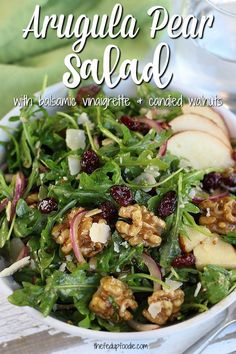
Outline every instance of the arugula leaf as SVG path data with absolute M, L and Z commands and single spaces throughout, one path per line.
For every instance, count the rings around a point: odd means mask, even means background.
M 2 195 L 10 199 L 12 198 L 13 190 L 10 186 L 8 186 L 3 175 L 1 171 L 0 172 L 0 179 L 1 193 Z
M 109 115 L 109 110 L 106 110 L 106 111 L 103 116 L 102 119 L 104 127 L 108 129 L 108 130 L 112 130 L 116 133 L 115 134 L 121 137 L 124 145 L 132 143 L 136 143 L 134 142 L 137 141 L 137 138 L 133 132 L 131 131 L 123 124 L 118 123 L 110 113 Z
M 23 282 L 23 289 L 18 289 L 8 298 L 11 303 L 20 306 L 29 306 L 38 307 L 44 316 L 48 316 L 51 312 L 59 297 L 60 298 L 73 298 L 77 309 L 81 308 L 85 309 L 92 294 L 96 289 L 100 281 L 100 277 L 98 274 L 88 275 L 84 270 L 78 269 L 70 275 L 56 270 L 46 281 L 46 286 L 42 286 L 34 285 L 29 283 Z
M 23 282 L 22 285 L 23 285 L 23 289 L 18 289 L 13 292 L 13 294 L 8 297 L 9 302 L 13 304 L 13 305 L 22 306 L 29 306 L 38 308 L 37 307 L 40 302 L 44 292 L 44 287 L 42 286 L 34 285 L 30 283 L 26 282 Z
M 40 305 L 40 309 L 46 317 L 51 311 L 58 298 L 73 298 L 77 309 L 82 311 L 83 314 L 88 314 L 86 307 L 92 295 L 96 289 L 98 285 L 101 277 L 97 274 L 92 275 L 88 275 L 84 270 L 78 269 L 70 274 L 63 273 L 59 271 L 55 271 L 47 280 L 47 283 L 45 289 L 45 294 L 48 294 L 41 301 Z
M 205 267 L 204 266 L 203 273 L 200 274 L 201 283 L 204 290 L 205 288 L 205 296 L 208 301 L 212 304 L 215 304 L 227 296 L 229 292 L 231 284 L 231 272 L 221 267 L 213 265 L 209 265 Z
M 131 247 L 128 242 L 123 240 L 116 231 L 112 234 L 112 239 L 110 244 L 105 250 L 105 251 L 97 256 L 97 265 L 96 270 L 102 273 L 108 273 L 121 272 L 123 268 L 131 263 L 136 260 L 138 263 L 141 261 L 141 257 L 143 250 L 143 246 L 141 245 L 135 247 Z
M 176 211 L 172 219 L 172 222 L 171 229 L 165 232 L 166 235 L 167 233 L 167 239 L 164 245 L 161 247 L 160 252 L 161 257 L 160 258 L 160 262 L 161 266 L 166 268 L 169 267 L 173 259 L 181 253 L 180 247 L 179 244 L 179 233 L 182 222 L 183 211 L 182 206 L 181 208 L 183 202 L 182 198 L 183 182 L 182 173 L 179 174 L 178 185 L 178 198 Z
M 28 179 L 28 182 L 26 188 L 24 192 L 24 198 L 26 197 L 33 187 L 33 186 L 37 184 L 38 177 L 39 173 L 39 164 L 37 160 L 35 160 L 32 165 L 32 169 L 30 175 Z
M 117 324 L 113 323 L 109 321 L 106 321 L 100 318 L 98 318 L 98 322 L 100 326 L 104 328 L 108 331 L 113 332 L 128 332 L 130 331 L 130 327 L 126 324 L 125 323 Z
M 32 163 L 32 158 L 30 148 L 29 148 L 27 140 L 25 136 L 25 134 L 23 131 L 21 138 L 20 144 L 21 156 L 22 165 L 26 168 L 29 169 L 31 167 Z
M 221 235 L 221 237 L 224 241 L 233 245 L 236 245 L 236 232 L 230 232 L 225 235 Z
M 199 271 L 193 268 L 188 267 L 186 268 L 174 268 L 174 270 L 176 274 L 175 280 L 183 282 L 187 282 L 195 284 L 196 283 L 198 279 Z M 195 292 L 195 289 L 194 290 Z
M 134 153 L 137 155 L 141 154 L 142 152 L 147 150 L 151 151 L 156 152 L 158 148 L 164 144 L 168 139 L 171 135 L 171 132 L 168 130 L 163 131 L 159 133 L 156 132 L 152 130 L 149 131 L 149 132 L 138 141 L 135 143 L 131 141 L 126 146 L 122 146 L 121 149 L 121 153 L 126 153 L 131 152 L 129 153 Z
M 70 179 L 71 177 L 68 166 L 67 161 L 64 160 L 59 163 L 57 161 L 53 161 L 52 158 L 48 158 L 47 156 L 42 156 L 41 155 L 40 160 L 43 164 L 49 170 L 41 174 L 41 182 L 46 183 L 50 181 L 53 181 L 62 180 L 64 176 L 67 176 L 67 179 Z
M 18 168 L 19 170 L 21 166 L 21 162 L 20 147 L 18 141 L 16 131 L 14 135 L 12 131 L 11 133 L 11 128 L 4 126 L 1 125 L 0 128 L 5 132 L 8 137 L 10 141 L 10 145 L 8 142 L 0 142 L 0 144 L 4 145 L 6 149 L 6 151 L 8 163 L 9 172 L 14 170 Z
M 153 157 L 153 152 L 149 150 L 146 150 L 141 153 L 138 157 L 134 157 L 129 153 L 123 154 L 119 154 L 116 158 L 115 160 L 117 164 L 123 167 L 129 167 L 138 166 L 144 168 L 148 166 L 153 166 L 158 167 L 160 171 L 165 170 L 170 166 L 165 162 L 159 158 L 155 157 Z
M 35 208 L 30 208 L 27 204 L 23 199 L 20 199 L 17 204 L 16 211 L 17 218 L 15 219 L 14 228 L 14 232 L 16 237 L 25 237 L 33 233 L 39 235 L 44 228 L 45 226 L 47 217 L 45 215 L 41 214 L 39 210 Z
M 103 167 L 96 170 L 93 173 L 89 175 L 85 173 L 84 172 L 80 174 L 80 183 L 79 185 L 80 189 L 92 191 L 106 192 L 109 188 L 115 184 L 120 184 L 122 180 L 121 177 L 121 172 L 119 166 L 113 161 L 114 162 L 109 162 L 104 165 Z
M 82 206 L 90 206 L 94 207 L 98 205 L 102 202 L 111 199 L 109 195 L 105 193 L 100 191 L 99 186 L 96 186 L 96 191 L 94 190 L 89 190 L 75 189 L 70 185 L 60 184 L 62 185 L 58 184 L 56 185 L 51 185 L 49 191 L 49 196 L 55 197 L 59 200 L 62 205 L 67 205 L 69 201 L 70 202 L 74 202 L 74 204 L 78 204 Z
M 56 246 L 51 237 L 51 231 L 53 227 L 57 220 L 65 214 L 65 213 L 76 205 L 76 201 L 74 201 L 74 200 L 69 203 L 63 208 L 60 211 L 49 217 L 47 223 L 45 227 L 42 231 L 41 233 L 40 246 L 43 250 L 46 246 L 54 245 L 52 246 Z
M 148 203 L 151 197 L 150 194 L 147 193 L 141 190 L 137 190 L 134 194 L 134 198 L 137 203 L 141 205 L 148 206 Z

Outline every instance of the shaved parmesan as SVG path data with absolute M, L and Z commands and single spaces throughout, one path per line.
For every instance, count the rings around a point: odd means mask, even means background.
M 101 213 L 102 211 L 103 210 L 97 208 L 92 210 L 91 210 L 86 213 L 85 216 L 85 217 L 89 217 L 94 216 Z
M 61 264 L 59 268 L 59 271 L 64 272 L 65 272 L 66 268 L 66 263 L 65 262 L 61 263 Z
M 93 242 L 99 242 L 105 244 L 107 243 L 111 235 L 111 230 L 109 226 L 107 224 L 103 223 L 93 223 L 91 228 L 90 231 L 90 237 Z
M 67 129 L 66 132 L 66 146 L 72 150 L 84 149 L 86 145 L 86 139 L 84 131 L 79 129 Z
M 80 163 L 80 159 L 76 156 L 68 156 L 68 162 L 69 170 L 71 175 L 75 175 L 79 173 L 80 171 L 81 166 Z
M 195 197 L 196 193 L 196 189 L 192 188 L 189 193 L 189 198 L 192 199 Z
M 121 252 L 120 251 L 119 244 L 115 242 L 114 243 L 114 251 L 117 253 Z
M 7 221 L 9 222 L 11 219 L 11 213 L 12 203 L 13 202 L 9 201 L 6 208 L 6 213 Z
M 146 118 L 151 119 L 153 119 L 153 114 L 152 110 L 148 110 L 146 114 L 145 113 Z
M 12 275 L 22 268 L 29 264 L 30 262 L 30 256 L 27 256 L 18 261 L 14 263 L 10 266 L 4 269 L 0 272 L 0 278 L 3 277 L 11 276 Z
M 153 318 L 154 318 L 160 313 L 162 309 L 162 305 L 160 301 L 159 302 L 155 302 L 150 304 L 148 308 L 148 311 L 152 317 Z
M 168 289 L 164 289 L 167 291 L 174 291 L 180 288 L 183 284 L 182 282 L 176 281 L 170 279 L 166 279 L 165 284 L 170 288 Z
M 152 174 L 144 172 L 134 179 L 134 182 L 138 184 L 143 184 L 148 186 L 146 187 L 142 187 L 141 189 L 146 192 L 149 192 L 152 188 L 153 187 L 148 187 L 150 184 L 151 186 L 154 185 L 156 182 L 155 178 Z
M 68 261 L 69 262 L 73 260 L 73 257 L 70 255 L 66 255 L 65 257 L 66 261 Z
M 156 166 L 148 166 L 144 169 L 144 173 L 145 172 L 151 175 L 156 178 L 157 177 L 161 176 L 160 175 L 159 168 Z
M 197 297 L 200 291 L 202 286 L 200 282 L 198 282 L 194 293 L 194 297 Z
M 78 118 L 77 123 L 80 125 L 85 125 L 87 122 L 88 127 L 91 129 L 95 128 L 94 127 L 94 124 L 91 122 L 87 114 L 87 113 L 84 112 L 80 114 Z

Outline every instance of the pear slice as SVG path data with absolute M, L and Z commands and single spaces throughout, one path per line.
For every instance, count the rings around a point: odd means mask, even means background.
M 217 265 L 227 269 L 236 269 L 236 250 L 232 245 L 225 242 L 221 240 L 219 236 L 215 235 L 211 237 L 207 237 L 196 246 L 193 250 L 194 255 L 196 260 L 196 267 L 201 270 L 204 266 L 209 265 Z
M 206 106 L 203 107 L 199 106 L 191 106 L 187 104 L 182 106 L 182 112 L 185 114 L 193 113 L 191 114 L 197 114 L 205 117 L 209 119 L 219 126 L 225 134 L 229 136 L 229 132 L 226 124 L 222 116 L 211 108 Z
M 193 114 L 186 114 L 178 117 L 174 119 L 170 122 L 171 127 L 174 133 L 191 130 L 202 131 L 206 132 L 218 138 L 224 143 L 228 146 L 231 147 L 231 145 L 230 141 L 228 137 L 222 129 L 217 126 L 214 122 L 209 119 L 199 115 Z
M 181 163 L 181 167 L 191 166 L 195 169 L 216 168 L 227 168 L 233 166 L 234 162 L 231 157 L 232 150 L 220 140 L 214 136 L 204 132 L 198 131 L 184 131 L 186 132 L 181 132 L 174 135 L 168 140 L 167 147 L 167 151 L 176 156 L 182 158 Z
M 204 234 L 188 226 L 185 226 L 185 230 L 187 234 L 187 236 L 185 235 L 180 235 L 179 241 L 182 250 L 187 253 L 191 252 L 200 242 L 204 240 L 208 237 L 212 237 L 211 236 L 207 236 Z

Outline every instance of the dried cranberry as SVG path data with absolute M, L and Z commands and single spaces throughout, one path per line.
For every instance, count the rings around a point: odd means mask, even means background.
M 133 196 L 131 191 L 128 187 L 119 185 L 116 185 L 110 188 L 110 193 L 113 198 L 118 204 L 122 206 L 126 206 L 132 203 L 133 201 Z
M 172 266 L 175 267 L 179 268 L 182 267 L 187 267 L 195 265 L 195 255 L 194 257 L 193 253 L 187 253 L 189 254 L 184 254 L 177 257 L 172 261 Z
M 170 215 L 175 211 L 177 204 L 177 195 L 175 191 L 169 191 L 163 196 L 157 208 L 157 213 L 160 217 L 164 218 Z
M 202 182 L 203 188 L 208 191 L 212 190 L 210 189 L 215 189 L 219 188 L 221 184 L 222 178 L 220 174 L 215 172 L 211 172 L 211 173 L 205 175 Z
M 53 212 L 51 211 L 55 211 L 59 208 L 58 207 L 56 200 L 53 198 L 46 198 L 42 200 L 41 200 L 38 205 L 38 208 L 41 213 L 46 214 Z
M 234 173 L 232 174 L 231 175 L 226 177 L 222 177 L 222 182 L 224 186 L 229 187 L 236 187 L 236 174 Z
M 138 119 L 131 118 L 130 116 L 125 115 L 120 118 L 121 123 L 122 123 L 132 131 L 137 131 L 145 134 L 149 131 L 149 127 L 144 123 L 138 121 Z
M 92 150 L 88 150 L 84 152 L 81 159 L 81 171 L 83 172 L 87 172 L 85 173 L 90 174 L 93 172 L 98 168 L 99 168 L 100 164 L 99 158 L 97 154 Z
M 83 99 L 90 97 L 95 97 L 97 95 L 101 88 L 98 86 L 94 84 L 92 84 L 80 88 L 77 93 L 76 97 L 76 101 L 78 105 L 83 105 Z
M 115 221 L 117 219 L 118 215 L 117 209 L 113 203 L 109 201 L 105 201 L 107 202 L 103 202 L 100 206 L 101 211 L 102 209 L 102 217 L 107 221 L 111 223 Z

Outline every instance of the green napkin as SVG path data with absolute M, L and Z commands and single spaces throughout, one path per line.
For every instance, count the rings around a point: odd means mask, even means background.
M 49 85 L 62 80 L 63 73 L 67 70 L 64 64 L 64 59 L 67 54 L 72 53 L 71 45 L 76 39 L 57 39 L 55 31 L 50 30 L 46 39 L 36 39 L 31 35 L 26 39 L 22 39 L 22 30 L 26 28 L 31 18 L 36 4 L 41 5 L 41 20 L 45 15 L 58 14 L 63 14 L 67 15 L 71 13 L 77 18 L 80 14 L 85 14 L 91 18 L 95 14 L 110 13 L 113 7 L 117 2 L 112 0 L 43 0 L 12 0 L 7 2 L 4 0 L 0 0 L 0 80 L 1 84 L 0 91 L 0 117 L 9 111 L 13 105 L 13 97 L 18 97 L 25 94 L 31 94 L 40 89 L 44 78 L 47 74 Z M 134 39 L 125 39 L 120 38 L 113 40 L 108 38 L 104 39 L 89 39 L 85 48 L 79 55 L 82 60 L 89 58 L 102 58 L 105 46 L 111 42 L 116 44 L 120 47 L 122 54 L 122 60 L 125 58 L 134 58 L 143 59 L 147 54 L 151 47 L 156 45 L 156 40 L 151 40 L 149 34 L 151 23 L 151 19 L 147 14 L 147 9 L 155 5 L 160 4 L 167 6 L 168 1 L 160 0 L 122 0 L 118 1 L 123 5 L 125 14 L 131 13 L 135 16 L 141 29 L 139 35 Z

